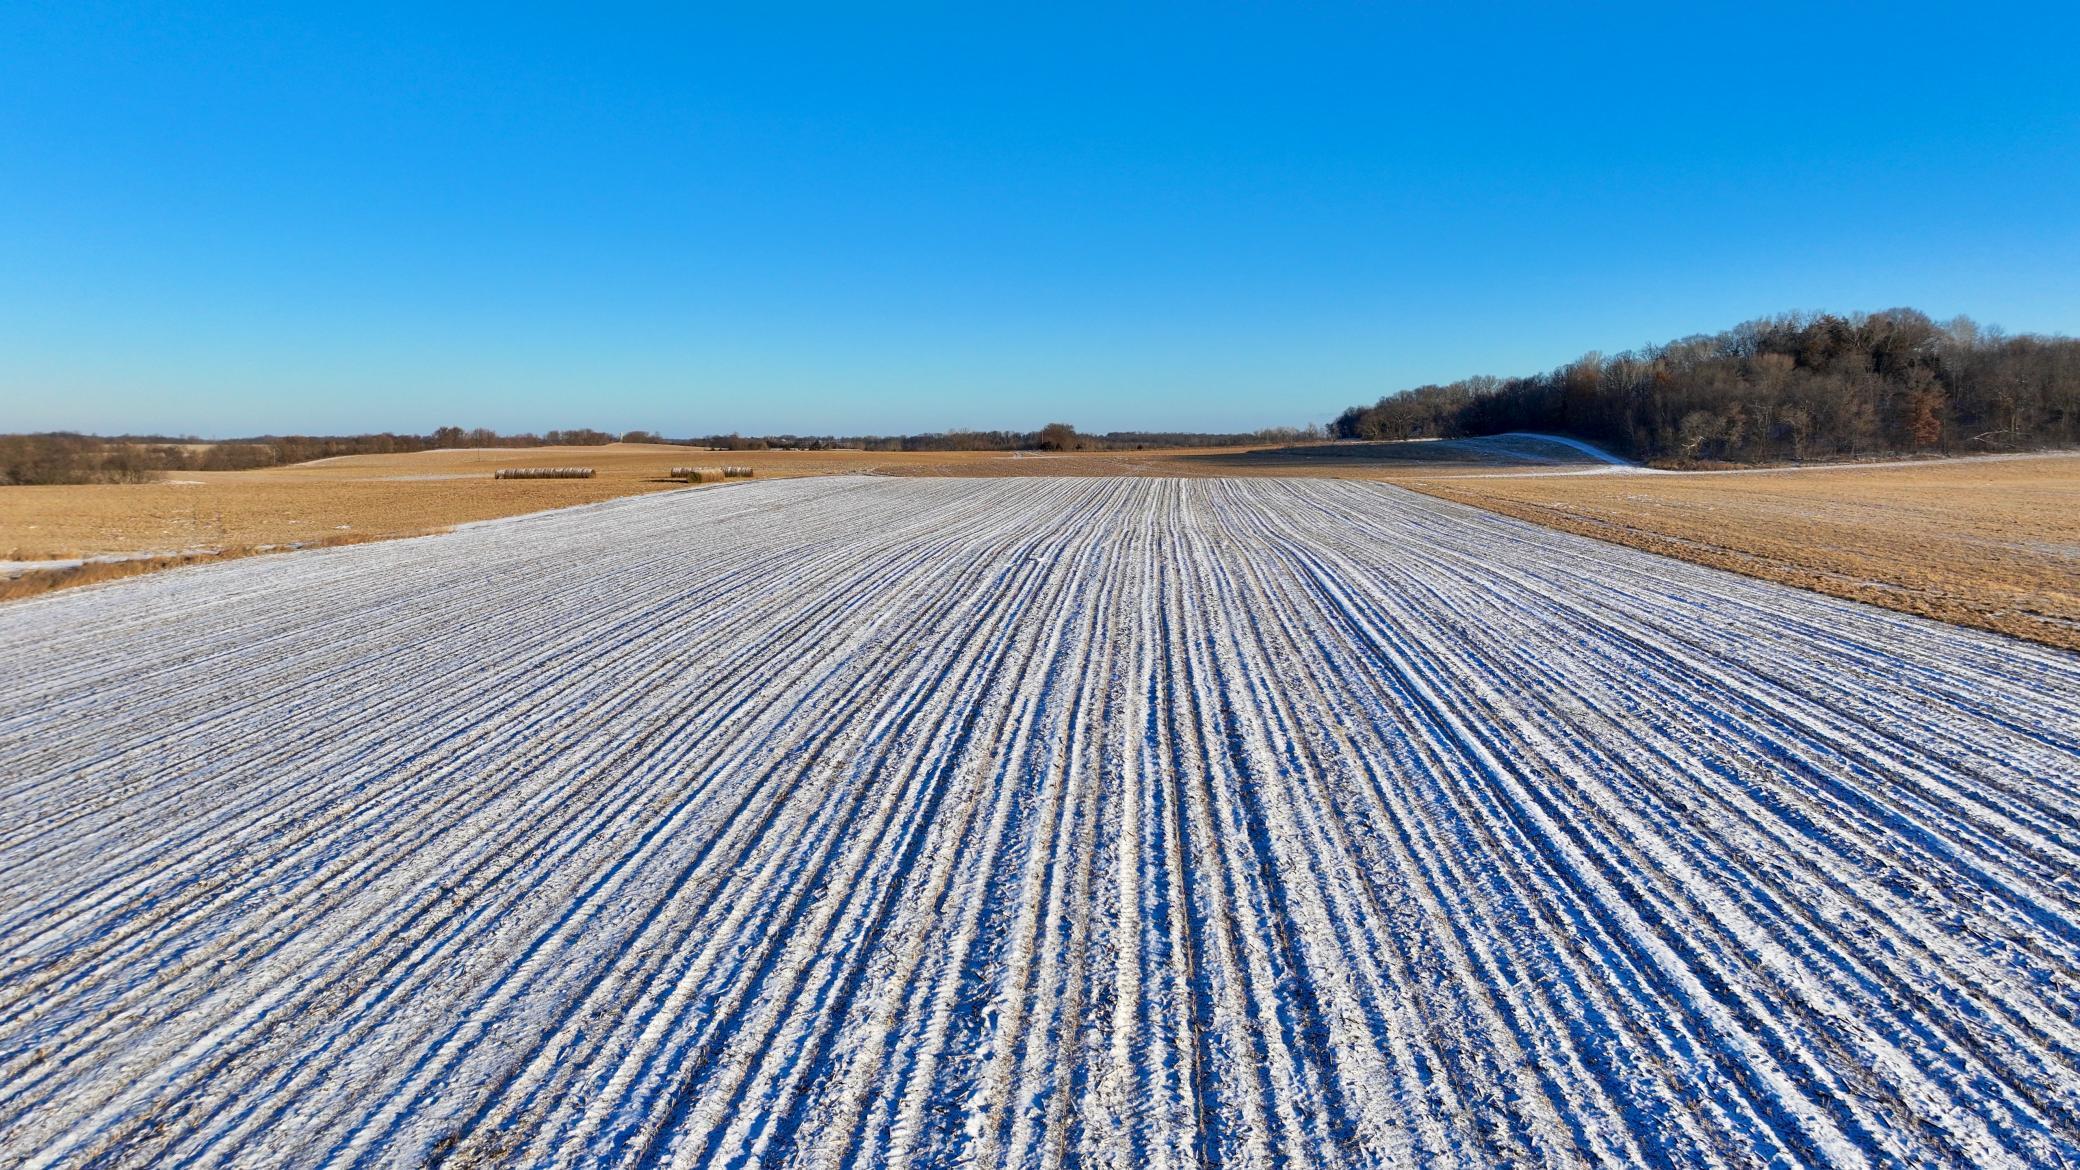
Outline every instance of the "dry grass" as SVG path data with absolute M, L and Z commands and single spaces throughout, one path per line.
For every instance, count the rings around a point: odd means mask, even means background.
M 1730 473 L 1638 474 L 1460 479 L 1410 483 L 1417 490 L 1622 544 L 1880 606 L 2080 650 L 2080 454 L 2015 459 Z
M 23 598 L 70 587 L 100 583 L 178 567 L 312 547 L 331 547 L 365 542 L 381 538 L 348 534 L 294 545 L 236 547 L 219 550 L 201 550 L 166 556 L 140 557 L 111 561 L 89 561 L 63 568 L 30 571 L 12 575 L 0 575 L 0 602 Z

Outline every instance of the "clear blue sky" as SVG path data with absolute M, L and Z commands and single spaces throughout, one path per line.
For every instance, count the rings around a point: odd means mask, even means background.
M 2071 4 L 1356 6 L 1043 7 L 640 9 L 597 6 L 159 5 L 18 0 L 0 7 L 0 428 L 236 433 L 465 427 L 892 432 L 961 426 L 1222 429 L 1314 421 L 1398 387 L 1483 372 L 1520 373 L 1787 309 L 1917 307 L 2029 331 L 2080 332 L 2080 20 Z

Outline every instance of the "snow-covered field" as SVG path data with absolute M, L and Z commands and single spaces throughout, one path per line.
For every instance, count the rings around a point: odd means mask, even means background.
M 2080 658 L 1717 573 L 1373 485 L 1320 481 L 813 479 L 641 497 L 427 538 L 232 562 L 0 607 L 0 1164 L 937 1165 L 2062 1164 L 2080 1151 Z

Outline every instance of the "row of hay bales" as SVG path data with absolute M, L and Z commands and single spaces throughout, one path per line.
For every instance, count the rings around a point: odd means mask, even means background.
M 495 479 L 588 479 L 594 477 L 596 471 L 592 468 L 578 467 L 538 467 L 534 468 L 502 468 L 495 471 Z
M 725 466 L 721 467 L 676 467 L 671 470 L 671 477 L 690 483 L 700 483 L 715 482 L 730 478 L 752 478 L 755 474 L 755 469 L 747 466 Z
M 734 478 L 752 478 L 756 469 L 746 466 L 723 466 L 719 467 L 673 467 L 669 477 L 692 483 L 714 482 Z M 587 479 L 595 477 L 595 469 L 578 467 L 536 467 L 532 468 L 503 468 L 495 471 L 495 479 Z

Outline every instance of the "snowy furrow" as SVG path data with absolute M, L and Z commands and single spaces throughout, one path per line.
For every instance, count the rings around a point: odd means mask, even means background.
M 223 563 L 0 607 L 0 1163 L 11 1165 L 1129 1166 L 1242 1165 L 2043 1165 L 2080 1160 L 2080 658 L 1607 546 L 1378 485 L 1312 481 L 822 479 L 735 485 L 604 503 L 412 540 Z

